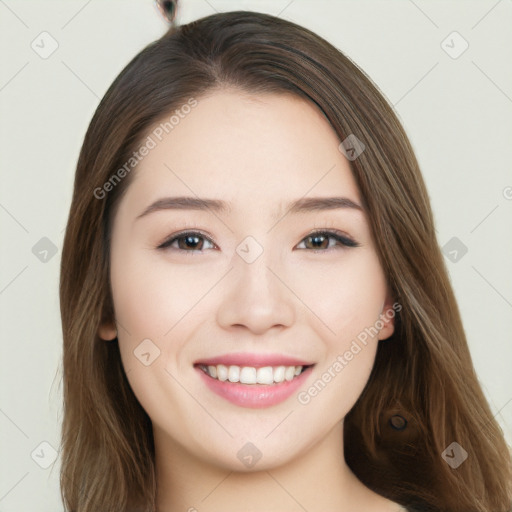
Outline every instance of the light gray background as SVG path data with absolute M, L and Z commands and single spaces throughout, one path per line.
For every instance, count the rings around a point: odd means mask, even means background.
M 2 62 L 0 69 L 0 154 L 1 162 L 0 221 L 2 241 L 0 256 L 0 303 L 2 336 L 0 414 L 0 511 L 62 511 L 58 483 L 59 458 L 45 470 L 39 466 L 52 463 L 52 447 L 58 451 L 62 413 L 60 377 L 61 333 L 58 297 L 59 260 L 76 162 L 85 131 L 100 98 L 127 62 L 147 44 L 162 35 L 167 27 L 151 0 L 92 0 L 28 1 L 0 0 L 0 31 Z M 219 11 L 243 9 L 264 11 L 300 23 L 325 37 L 363 68 L 395 107 L 415 148 L 431 196 L 440 246 L 457 236 L 468 252 L 455 262 L 447 260 L 478 376 L 498 421 L 512 444 L 512 388 L 511 365 L 512 288 L 510 266 L 512 259 L 512 127 L 512 1 L 345 1 L 325 0 L 243 1 L 181 0 L 180 24 Z M 30 47 L 51 48 L 48 36 L 39 35 L 46 30 L 58 43 L 58 49 L 44 60 Z M 45 236 L 56 246 L 56 255 L 43 253 Z M 456 30 L 470 46 L 457 58 L 451 58 L 463 48 L 463 41 L 451 34 Z

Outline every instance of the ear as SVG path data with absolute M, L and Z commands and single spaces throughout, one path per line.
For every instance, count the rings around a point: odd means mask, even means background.
M 397 308 L 395 303 L 389 292 L 388 292 L 386 296 L 385 302 L 383 306 L 382 312 L 380 316 L 380 321 L 382 322 L 383 326 L 379 333 L 378 338 L 380 340 L 385 340 L 392 336 L 394 332 L 395 326 L 395 319 L 396 313 L 402 308 Z M 393 304 L 395 304 L 395 308 L 393 308 Z
M 113 314 L 107 315 L 103 313 L 102 319 L 98 327 L 98 336 L 105 341 L 110 341 L 115 339 L 118 335 L 116 323 Z
M 115 324 L 112 322 L 102 321 L 98 327 L 98 336 L 105 341 L 109 341 L 114 340 L 117 336 L 117 330 Z
M 117 338 L 118 332 L 113 305 L 113 303 L 110 291 L 106 291 L 106 295 L 103 300 L 103 305 L 101 309 L 101 319 L 97 328 L 97 333 L 99 338 L 105 341 L 111 341 Z

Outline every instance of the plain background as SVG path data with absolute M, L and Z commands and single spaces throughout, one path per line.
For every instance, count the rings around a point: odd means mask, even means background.
M 167 27 L 151 0 L 92 0 L 28 1 L 0 0 L 0 31 L 2 64 L 0 68 L 0 157 L 1 161 L 0 222 L 2 236 L 0 294 L 2 354 L 0 361 L 0 512 L 62 510 L 58 482 L 59 459 L 53 463 L 52 449 L 58 450 L 62 415 L 60 375 L 61 335 L 58 295 L 60 252 L 71 197 L 74 170 L 85 131 L 101 96 L 124 66 L 146 45 L 163 34 Z M 396 110 L 414 146 L 431 198 L 440 245 L 446 249 L 447 264 L 462 314 L 476 371 L 495 416 L 512 445 L 512 380 L 511 367 L 512 287 L 510 267 L 512 260 L 512 146 L 511 142 L 512 86 L 512 4 L 511 0 L 464 2 L 406 0 L 380 1 L 303 0 L 243 1 L 181 0 L 179 19 L 180 24 L 220 11 L 244 9 L 266 12 L 300 23 L 329 40 L 367 72 Z M 47 59 L 35 51 L 50 51 L 53 39 L 59 46 Z

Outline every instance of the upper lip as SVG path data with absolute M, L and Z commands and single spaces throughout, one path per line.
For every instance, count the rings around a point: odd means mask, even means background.
M 221 364 L 228 366 L 230 365 L 254 367 L 277 366 L 308 366 L 314 363 L 289 356 L 280 354 L 236 353 L 230 353 L 210 358 L 197 360 L 194 364 L 196 365 L 215 366 Z

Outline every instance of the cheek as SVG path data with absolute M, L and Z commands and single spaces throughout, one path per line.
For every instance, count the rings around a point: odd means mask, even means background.
M 165 426 L 178 436 L 184 424 L 180 417 L 169 416 L 171 410 L 188 410 L 190 398 L 177 382 L 189 378 L 192 368 L 184 365 L 191 358 L 183 356 L 195 326 L 202 321 L 198 316 L 202 314 L 197 304 L 200 298 L 211 286 L 207 281 L 200 285 L 201 279 L 191 269 L 184 266 L 173 266 L 163 261 L 157 262 L 142 251 L 127 252 L 120 258 L 116 256 L 122 253 L 112 250 L 111 278 L 116 319 L 119 325 L 119 344 L 122 362 L 128 380 L 135 395 L 152 420 Z M 168 406 L 162 411 L 163 402 Z
M 321 321 L 317 330 L 318 337 L 324 341 L 324 351 L 322 359 L 318 365 L 316 379 L 302 396 L 302 405 L 311 402 L 312 408 L 320 414 L 322 410 L 330 410 L 333 417 L 342 417 L 348 412 L 362 392 L 369 378 L 375 359 L 378 343 L 376 322 L 379 318 L 386 294 L 386 282 L 377 255 L 369 251 L 361 251 L 352 254 L 343 261 L 339 260 L 336 264 L 325 264 L 322 268 L 310 265 L 304 267 L 300 273 L 300 279 L 297 284 L 304 301 Z
M 133 335 L 141 336 L 149 338 L 162 339 L 172 336 L 172 332 L 186 319 L 194 312 L 194 307 L 213 284 L 212 273 L 196 272 L 191 266 L 170 264 L 162 259 L 158 260 L 140 255 L 128 256 L 121 261 L 112 264 L 111 278 L 116 315 L 119 322 Z
M 372 251 L 359 249 L 341 256 L 338 260 L 332 259 L 323 263 L 307 263 L 300 266 L 295 272 L 294 280 L 296 293 L 311 310 L 314 315 L 323 323 L 327 337 L 332 343 L 340 345 L 356 336 L 367 327 L 373 326 L 378 319 L 386 294 L 386 283 L 376 254 Z
M 190 371 L 191 349 L 188 341 L 194 338 L 194 332 L 212 318 L 212 305 L 206 296 L 219 280 L 222 270 L 213 270 L 207 265 L 181 264 L 171 263 L 164 258 L 144 251 L 123 252 L 112 250 L 111 278 L 116 319 L 119 325 L 119 343 L 123 366 L 134 391 L 142 404 L 150 406 L 155 395 L 154 390 L 172 384 L 172 374 Z M 150 363 L 147 367 L 143 363 Z

